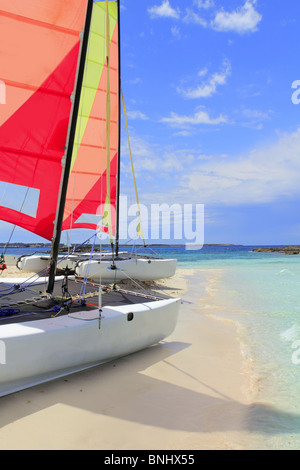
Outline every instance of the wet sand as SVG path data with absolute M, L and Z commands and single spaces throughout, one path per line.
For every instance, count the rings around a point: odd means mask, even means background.
M 217 311 L 220 299 L 216 302 L 219 273 L 215 270 L 187 270 L 179 269 L 173 278 L 143 285 L 144 289 L 183 298 L 183 302 L 177 327 L 172 335 L 164 341 L 143 351 L 71 376 L 0 398 L 0 449 L 50 449 L 155 450 L 242 449 L 247 447 L 249 437 L 247 422 L 251 400 L 251 386 L 248 372 L 238 338 L 238 332 L 235 323 L 219 320 Z M 17 277 L 21 273 L 11 265 L 5 275 Z

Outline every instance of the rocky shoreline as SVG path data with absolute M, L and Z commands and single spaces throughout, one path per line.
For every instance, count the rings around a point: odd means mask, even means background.
M 286 247 L 282 247 L 256 248 L 253 249 L 254 252 L 266 252 L 271 253 L 276 252 L 283 253 L 287 255 L 299 255 L 300 253 L 300 246 L 284 246 Z

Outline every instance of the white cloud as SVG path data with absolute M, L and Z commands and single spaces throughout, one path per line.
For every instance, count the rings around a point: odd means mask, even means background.
M 272 113 L 272 111 L 264 112 L 259 110 L 247 109 L 243 109 L 243 115 L 251 119 L 258 120 L 264 120 L 269 118 L 270 117 L 270 113 Z
M 203 68 L 205 69 L 201 69 L 198 73 L 198 76 L 202 77 L 203 76 L 207 75 L 208 71 L 208 70 L 207 68 Z
M 161 122 L 167 123 L 174 127 L 185 128 L 190 126 L 199 125 L 216 125 L 224 123 L 228 121 L 227 117 L 222 115 L 216 118 L 211 118 L 207 112 L 202 110 L 198 110 L 195 114 L 190 116 L 184 115 L 181 116 L 173 112 L 172 111 L 170 117 L 161 118 Z
M 127 114 L 128 118 L 132 120 L 148 120 L 148 117 L 143 113 L 139 111 L 128 111 Z
M 174 135 L 177 136 L 181 136 L 186 137 L 191 135 L 191 132 L 188 130 L 180 130 L 182 131 L 175 132 Z
M 234 11 L 230 12 L 227 12 L 223 9 L 217 12 L 212 23 L 212 28 L 218 31 L 227 32 L 232 31 L 237 33 L 242 34 L 249 32 L 253 32 L 257 31 L 257 26 L 262 19 L 262 15 L 255 9 L 256 0 L 251 1 L 247 0 L 244 6 L 240 7 Z
M 256 149 L 236 160 L 220 159 L 214 162 L 210 160 L 209 164 L 199 165 L 183 175 L 182 187 L 195 193 L 202 203 L 210 203 L 230 205 L 236 205 L 274 202 L 282 198 L 300 196 L 299 180 L 300 176 L 300 127 L 295 133 L 283 136 L 274 144 Z
M 179 10 L 171 7 L 169 0 L 163 0 L 162 4 L 160 6 L 156 6 L 156 5 L 150 8 L 148 8 L 148 14 L 149 12 L 151 18 L 164 17 L 168 17 L 178 19 L 180 16 Z
M 171 28 L 172 35 L 178 39 L 180 39 L 181 35 L 180 33 L 180 29 L 176 26 L 175 26 Z
M 223 62 L 221 71 L 214 74 L 204 83 L 193 89 L 189 88 L 190 89 L 185 90 L 181 88 L 177 88 L 177 91 L 182 94 L 187 98 L 204 98 L 212 96 L 217 90 L 217 86 L 224 85 L 226 82 L 227 78 L 231 73 L 231 65 L 228 60 L 224 60 Z M 201 77 L 207 74 L 207 69 L 203 69 L 197 74 Z
M 188 149 L 180 150 L 175 150 L 167 148 L 163 149 L 159 148 L 155 145 L 135 136 L 131 140 L 131 146 L 134 163 L 134 167 L 137 175 L 142 175 L 143 181 L 146 177 L 145 174 L 151 173 L 155 176 L 159 172 L 160 174 L 165 173 L 168 175 L 173 174 L 181 174 L 185 164 L 191 164 L 195 159 L 194 152 Z M 131 168 L 127 144 L 127 143 L 122 146 L 122 153 L 123 157 L 122 164 L 122 171 L 131 174 Z
M 135 78 L 134 78 L 130 80 L 129 81 L 130 84 L 135 85 L 142 83 L 142 82 L 141 78 L 137 77 Z
M 139 171 L 146 171 L 154 174 L 157 170 L 157 164 L 154 158 L 155 152 L 155 146 L 152 144 L 133 134 L 134 135 L 130 135 L 130 143 L 134 165 L 134 168 L 137 175 L 138 176 Z M 128 176 L 128 178 L 124 178 L 124 182 L 130 185 L 132 184 L 132 172 L 131 168 L 127 137 L 124 137 L 121 148 L 121 173 Z
M 194 0 L 194 4 L 199 8 L 208 9 L 214 7 L 214 0 Z
M 268 120 L 269 120 L 274 113 L 271 109 L 266 112 L 255 109 L 250 109 L 244 108 L 241 112 L 241 118 L 239 119 L 239 123 L 243 126 L 259 130 L 263 129 L 263 123 Z
M 155 202 L 166 201 L 180 202 L 183 198 L 186 203 L 199 203 L 230 206 L 236 206 L 272 203 L 300 196 L 300 127 L 296 132 L 279 136 L 276 142 L 256 148 L 235 159 L 228 155 L 206 155 L 201 153 L 201 149 L 175 149 L 162 148 L 141 139 L 132 138 L 132 148 L 135 167 L 138 181 L 148 181 L 150 176 L 154 176 L 151 188 L 146 184 L 141 186 L 141 201 L 145 202 L 148 193 L 149 198 L 153 200 L 153 184 L 155 184 Z M 166 176 L 167 174 L 173 182 L 178 180 L 178 184 L 170 186 L 161 185 L 160 174 L 167 181 Z M 130 164 L 127 157 L 122 164 L 124 170 L 130 174 Z M 126 181 L 131 181 L 129 177 Z
M 200 15 L 189 8 L 186 8 L 186 14 L 184 18 L 183 19 L 184 22 L 188 24 L 197 24 L 203 26 L 203 27 L 207 27 L 208 25 L 207 21 L 203 18 Z

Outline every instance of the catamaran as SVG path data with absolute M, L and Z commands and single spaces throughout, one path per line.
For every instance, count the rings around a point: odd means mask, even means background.
M 64 269 L 66 266 L 80 278 L 84 278 L 87 274 L 89 279 L 99 282 L 110 282 L 126 280 L 153 281 L 173 277 L 176 271 L 177 263 L 177 259 L 172 259 L 161 258 L 157 256 L 145 255 L 127 252 L 122 252 L 118 251 L 113 253 L 109 252 L 103 253 L 77 253 L 72 251 L 70 255 L 60 255 L 58 259 L 58 266 L 60 270 Z M 46 271 L 51 259 L 50 255 L 40 254 L 33 254 L 31 255 L 23 255 L 18 258 L 16 265 L 19 269 L 24 271 L 38 273 Z
M 86 275 L 82 281 L 70 276 L 67 267 L 62 277 L 56 276 L 61 231 L 75 227 L 94 229 L 97 224 L 85 221 L 84 214 L 97 214 L 102 206 L 102 228 L 112 236 L 117 227 L 109 209 L 117 206 L 119 188 L 117 178 L 120 143 L 120 3 L 114 0 L 25 0 L 20 3 L 9 0 L 1 0 L 0 19 L 1 74 L 0 79 L 6 86 L 6 105 L 1 107 L 0 124 L 0 158 L 2 169 L 0 178 L 5 188 L 0 201 L 0 219 L 52 241 L 49 272 L 26 279 L 17 278 L 0 281 L 0 396 L 82 370 L 140 350 L 160 341 L 172 333 L 176 325 L 181 300 L 139 294 L 91 282 Z M 25 197 L 19 208 L 13 207 L 7 193 L 13 189 L 17 201 Z
M 110 160 L 110 168 L 107 162 L 106 169 L 109 173 L 106 178 L 107 188 L 101 183 L 102 204 L 113 204 L 113 211 L 109 214 L 112 220 L 107 223 L 108 227 L 115 223 L 115 243 L 112 247 L 112 253 L 97 254 L 93 253 L 88 256 L 74 252 L 69 256 L 61 256 L 59 262 L 61 269 L 67 265 L 73 269 L 76 275 L 80 277 L 87 276 L 94 281 L 118 281 L 126 279 L 134 279 L 142 281 L 149 281 L 171 277 L 176 273 L 177 259 L 168 259 L 147 255 L 124 253 L 119 252 L 120 213 L 120 151 Z M 94 225 L 101 212 L 107 213 L 107 209 L 101 210 L 90 207 L 88 212 L 82 213 L 82 198 L 75 198 L 73 190 L 67 193 L 67 210 L 64 217 L 63 230 L 85 227 Z M 80 117 L 82 123 L 76 139 L 77 151 L 81 160 L 81 165 L 86 165 L 86 161 L 83 157 L 84 153 L 82 149 L 83 145 L 90 145 L 89 152 L 89 158 L 93 160 L 96 156 L 92 157 L 91 144 L 84 142 L 90 138 L 89 134 L 92 129 L 90 110 L 87 104 L 86 110 L 81 112 Z M 51 260 L 50 256 L 35 254 L 22 256 L 16 262 L 18 269 L 37 273 L 46 270 Z M 140 212 L 140 208 L 129 136 L 126 110 L 124 97 L 122 93 L 122 98 L 128 141 L 129 152 L 139 218 L 139 222 L 137 226 L 137 235 L 144 240 Z M 76 159 L 75 168 L 73 168 L 74 186 L 83 188 L 85 184 L 82 169 L 78 164 Z M 117 120 L 116 116 L 112 117 L 110 128 L 110 140 L 116 134 L 120 135 L 120 112 Z M 119 96 L 121 95 L 120 82 L 120 53 L 118 59 L 118 71 L 112 62 L 111 67 L 111 78 L 119 85 Z M 92 91 L 94 84 L 93 71 L 88 74 L 91 86 L 86 93 L 86 103 L 92 99 Z M 113 101 L 117 98 L 112 96 L 107 105 L 110 113 L 113 108 Z M 93 195 L 89 193 L 88 198 L 97 198 L 93 186 Z M 103 196 L 107 191 L 111 194 L 104 200 Z M 112 230 L 108 228 L 110 239 Z M 75 157 L 73 157 L 71 168 L 74 164 Z M 98 106 L 105 104 L 99 102 Z M 93 164 L 91 168 L 95 171 Z M 99 115 L 99 119 L 104 118 Z

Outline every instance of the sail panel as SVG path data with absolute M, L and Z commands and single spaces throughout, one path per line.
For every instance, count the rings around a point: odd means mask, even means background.
M 1 61 L 0 80 L 5 84 L 6 98 L 5 105 L 0 105 L 0 156 L 2 169 L 0 177 L 0 181 L 37 189 L 39 197 L 35 218 L 19 211 L 0 205 L 0 219 L 20 226 L 50 240 L 52 236 L 62 167 L 61 162 L 64 155 L 71 108 L 70 97 L 74 89 L 80 45 L 79 32 L 83 29 L 85 18 L 87 2 L 80 0 L 69 0 L 65 2 L 58 0 L 32 0 L 28 2 L 16 0 L 0 0 L 0 47 Z
M 86 7 L 85 2 L 80 0 L 71 0 L 66 8 L 67 3 L 59 0 L 46 0 L 20 1 L 0 0 L 0 39 L 1 61 L 0 79 L 12 90 L 7 90 L 6 106 L 1 107 L 0 125 L 10 116 L 34 93 L 58 66 L 79 40 L 79 33 L 82 29 Z M 69 91 L 60 83 L 52 83 L 52 90 L 61 93 Z M 70 17 L 70 12 L 75 8 Z M 66 4 L 62 7 L 61 3 Z
M 107 146 L 106 131 L 106 123 L 107 113 L 106 106 L 107 88 L 106 39 L 106 1 L 96 1 L 94 4 L 85 71 L 83 80 L 72 161 L 62 230 L 68 230 L 72 228 L 96 228 L 96 224 L 82 222 L 82 214 L 96 215 L 104 204 L 107 196 L 107 185 L 106 176 L 109 169 L 110 197 L 113 213 L 116 205 L 117 165 L 118 143 L 119 90 L 118 51 L 118 10 L 116 0 L 108 1 L 109 11 L 110 53 L 109 82 L 111 111 L 110 116 L 110 165 L 108 170 L 106 160 Z M 115 224 L 115 217 L 112 213 L 113 226 Z
M 1 15 L 6 16 L 23 18 L 27 22 L 33 24 L 39 24 L 42 26 L 48 25 L 50 29 L 63 30 L 69 33 L 75 35 L 82 30 L 83 23 L 86 10 L 86 3 L 81 0 L 69 0 L 65 1 L 59 0 L 25 0 L 0 0 L 0 7 Z
M 0 202 L 0 219 L 20 226 L 47 239 L 52 239 L 54 222 L 62 170 L 61 161 L 64 155 L 72 103 L 80 45 L 79 32 L 83 30 L 88 0 L 70 0 L 66 3 L 59 0 L 32 0 L 28 2 L 21 0 L 0 0 L 0 45 L 1 61 L 0 82 L 5 84 L 6 104 L 0 106 L 0 155 L 2 166 L 0 182 L 33 188 L 32 193 L 39 195 L 34 217 L 22 212 Z M 107 175 L 109 175 L 110 200 L 114 208 L 116 203 L 119 104 L 118 37 L 118 6 L 116 0 L 109 0 L 110 59 L 109 76 L 110 84 L 110 165 L 107 169 L 106 156 L 107 152 L 106 125 L 107 70 L 106 57 L 106 1 L 95 1 L 88 47 L 88 52 L 81 95 L 64 219 L 62 229 L 79 228 L 95 228 L 94 224 L 75 224 L 82 214 L 97 214 L 107 195 Z

